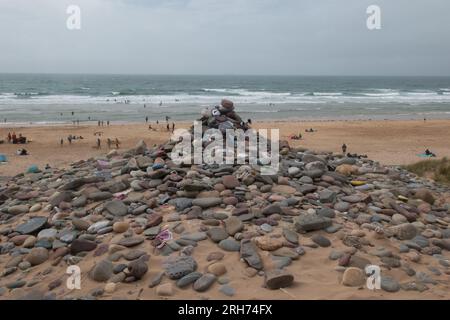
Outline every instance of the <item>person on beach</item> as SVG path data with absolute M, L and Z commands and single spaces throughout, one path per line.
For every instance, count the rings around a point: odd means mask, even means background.
M 343 154 L 346 154 L 347 148 L 346 144 L 344 143 L 342 146 L 342 150 Z
M 173 121 L 172 123 L 172 133 L 174 133 L 175 128 L 175 124 Z
M 63 147 L 63 146 L 64 141 L 62 137 L 60 140 L 60 146 Z
M 148 117 L 147 115 L 145 119 L 146 123 L 148 123 Z
M 26 149 L 18 149 L 16 152 L 17 155 L 21 156 L 28 155 L 28 153 Z
M 17 143 L 20 144 L 26 144 L 27 142 L 27 138 L 25 137 L 20 133 L 19 134 L 19 138 L 18 136 Z
M 168 132 L 169 130 L 170 132 L 170 126 L 168 122 L 166 126 Z
M 119 142 L 118 138 L 115 139 L 116 149 L 119 149 L 120 142 Z
M 429 149 L 426 149 L 425 152 L 426 155 L 430 157 L 436 157 L 436 154 L 432 153 Z
M 248 119 L 247 122 L 247 124 L 251 125 L 252 124 L 252 120 L 250 119 Z
M 67 138 L 67 139 L 69 143 L 70 145 L 72 141 L 72 135 L 69 135 Z
M 107 126 L 109 126 L 110 125 L 110 121 L 108 120 L 107 122 Z
M 100 121 L 98 121 L 98 125 L 100 128 Z
M 111 149 L 111 146 L 112 142 L 110 138 L 107 138 L 107 141 L 108 149 Z
M 101 147 L 101 142 L 100 138 L 97 138 L 97 149 L 100 149 Z
M 8 143 L 11 143 L 12 137 L 10 132 L 8 132 Z

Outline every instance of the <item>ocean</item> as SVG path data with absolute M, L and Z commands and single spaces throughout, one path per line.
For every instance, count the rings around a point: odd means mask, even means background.
M 143 122 L 147 116 L 150 121 L 163 120 L 168 115 L 173 121 L 198 119 L 201 109 L 219 104 L 221 98 L 228 98 L 235 102 L 236 109 L 243 118 L 279 120 L 290 119 L 316 120 L 351 119 L 399 119 L 450 118 L 450 77 L 364 77 L 306 76 L 225 76 L 151 75 L 98 75 L 0 74 L 0 123 L 22 123 L 26 124 L 65 123 L 77 120 L 81 122 L 103 120 L 126 122 Z

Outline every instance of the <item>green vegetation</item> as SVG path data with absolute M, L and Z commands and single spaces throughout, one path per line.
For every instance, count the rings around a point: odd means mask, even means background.
M 422 177 L 430 178 L 437 182 L 443 183 L 450 184 L 450 160 L 446 158 L 437 160 L 435 159 L 425 160 L 409 165 L 405 166 L 406 169 Z

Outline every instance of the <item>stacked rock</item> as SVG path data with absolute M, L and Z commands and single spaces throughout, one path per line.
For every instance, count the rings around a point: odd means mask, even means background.
M 200 120 L 202 124 L 204 131 L 211 128 L 218 129 L 224 133 L 228 129 L 242 129 L 245 131 L 249 129 L 249 125 L 243 121 L 239 115 L 234 111 L 234 103 L 227 99 L 222 99 L 221 104 L 211 109 L 208 108 L 203 110 L 201 114 L 202 116 Z

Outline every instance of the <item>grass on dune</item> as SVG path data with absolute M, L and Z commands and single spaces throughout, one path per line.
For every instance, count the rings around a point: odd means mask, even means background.
M 437 182 L 448 184 L 450 184 L 450 160 L 446 158 L 441 159 L 431 159 L 425 160 L 409 165 L 405 166 L 406 169 L 422 177 L 430 178 Z

